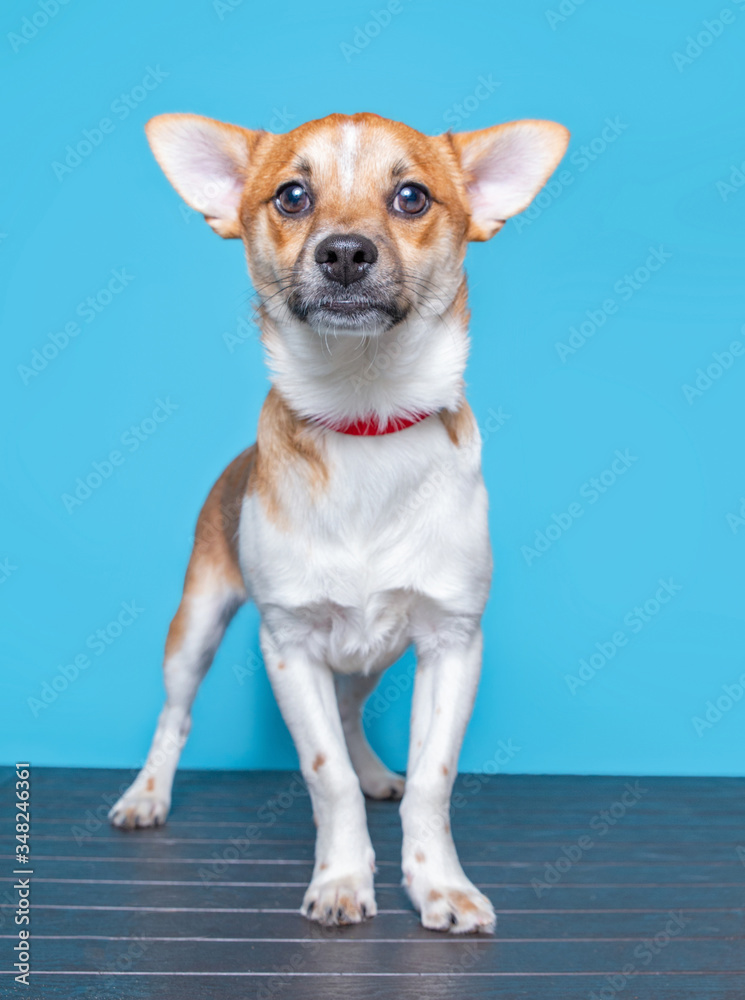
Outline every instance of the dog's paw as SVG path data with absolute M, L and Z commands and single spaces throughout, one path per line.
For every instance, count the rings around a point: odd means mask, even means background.
M 370 798 L 381 800 L 401 800 L 405 787 L 405 781 L 404 777 L 390 770 L 378 761 L 376 767 L 371 766 L 359 772 L 358 776 L 363 793 Z
M 118 800 L 108 813 L 108 818 L 113 826 L 126 830 L 159 826 L 165 822 L 170 806 L 170 801 L 155 791 L 151 792 L 131 788 Z
M 300 912 L 310 919 L 326 926 L 353 924 L 375 915 L 377 910 L 371 877 L 351 875 L 328 880 L 314 879 L 307 889 Z
M 419 891 L 415 899 L 411 886 L 407 886 L 413 901 L 419 910 L 422 924 L 425 928 L 454 933 L 492 933 L 496 925 L 496 916 L 491 901 L 469 882 L 463 886 L 455 887 L 433 887 Z

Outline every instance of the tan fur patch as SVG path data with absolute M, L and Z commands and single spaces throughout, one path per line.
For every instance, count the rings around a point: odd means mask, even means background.
M 454 891 L 449 894 L 449 897 L 453 905 L 457 906 L 461 912 L 465 913 L 474 912 L 478 909 L 477 905 L 468 897 L 466 893 L 459 891 Z
M 319 869 L 319 870 L 324 871 L 322 870 L 327 870 L 329 866 L 328 865 L 328 864 L 324 862 L 320 864 Z
M 202 508 L 197 521 L 194 544 L 186 575 L 181 603 L 170 626 L 166 643 L 166 658 L 172 655 L 181 647 L 188 624 L 190 599 L 198 594 L 205 577 L 209 577 L 211 585 L 216 575 L 228 586 L 234 588 L 238 594 L 246 595 L 238 558 L 238 532 L 241 508 L 248 481 L 254 467 L 256 447 L 251 446 L 229 464 L 213 486 Z
M 467 279 L 464 275 L 452 304 L 448 312 L 447 317 L 452 320 L 459 329 L 467 329 L 470 321 L 470 311 L 468 307 L 468 296 Z
M 449 769 L 446 764 L 442 764 L 442 772 L 445 777 L 449 774 Z
M 469 404 L 464 398 L 457 411 L 441 410 L 439 414 L 452 443 L 457 447 L 471 440 L 476 428 L 476 421 Z
M 322 754 L 318 753 L 312 765 L 314 771 L 317 772 L 324 765 L 326 761 L 326 757 Z
M 151 776 L 147 781 L 145 790 L 148 792 L 152 792 L 155 787 L 155 779 Z
M 168 658 L 173 655 L 180 649 L 183 642 L 188 620 L 188 611 L 186 605 L 186 598 L 184 593 L 176 613 L 170 624 L 166 640 L 165 649 L 165 657 Z
M 430 891 L 428 898 L 430 902 L 435 902 L 443 898 L 442 893 L 434 889 Z
M 272 387 L 263 405 L 258 426 L 255 464 L 248 482 L 248 492 L 258 494 L 268 518 L 278 526 L 288 527 L 288 519 L 282 500 L 283 488 L 289 474 L 295 473 L 304 477 L 311 492 L 318 492 L 327 485 L 328 471 L 324 461 L 319 443 L 319 435 L 308 421 L 302 420 L 293 413 L 277 390 Z
M 425 854 L 421 851 L 417 851 L 415 855 L 415 860 L 419 863 L 424 863 L 426 859 Z

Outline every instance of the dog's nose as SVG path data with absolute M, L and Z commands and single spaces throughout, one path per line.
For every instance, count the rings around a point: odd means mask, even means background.
M 323 272 L 332 280 L 346 286 L 360 280 L 377 260 L 378 252 L 374 243 L 369 239 L 358 234 L 332 234 L 319 243 L 315 251 L 315 259 Z

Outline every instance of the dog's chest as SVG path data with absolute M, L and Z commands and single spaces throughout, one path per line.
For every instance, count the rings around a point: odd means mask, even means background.
M 350 593 L 347 598 L 352 603 L 342 604 L 332 601 L 325 601 L 273 611 L 274 632 L 290 644 L 299 643 L 315 658 L 327 663 L 337 672 L 368 673 L 385 669 L 401 655 L 411 641 L 412 613 L 416 613 L 416 599 L 409 594 L 397 591 L 376 591 L 363 593 L 360 589 L 356 594 Z
M 247 584 L 267 626 L 280 644 L 301 645 L 339 671 L 367 672 L 388 667 L 419 634 L 437 627 L 437 620 L 452 615 L 480 614 L 486 597 L 491 564 L 486 518 L 486 497 L 480 473 L 478 449 L 455 449 L 440 425 L 435 425 L 363 442 L 332 437 L 328 452 L 329 480 L 325 491 L 312 497 L 299 483 L 288 483 L 287 505 L 292 511 L 292 528 L 284 530 L 267 519 L 259 499 L 248 498 L 241 521 L 241 559 Z

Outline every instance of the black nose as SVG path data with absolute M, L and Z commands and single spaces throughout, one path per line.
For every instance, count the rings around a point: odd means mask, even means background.
M 315 251 L 315 259 L 324 273 L 332 280 L 346 286 L 360 280 L 377 260 L 378 252 L 374 243 L 366 237 L 356 234 L 332 234 L 319 243 Z

